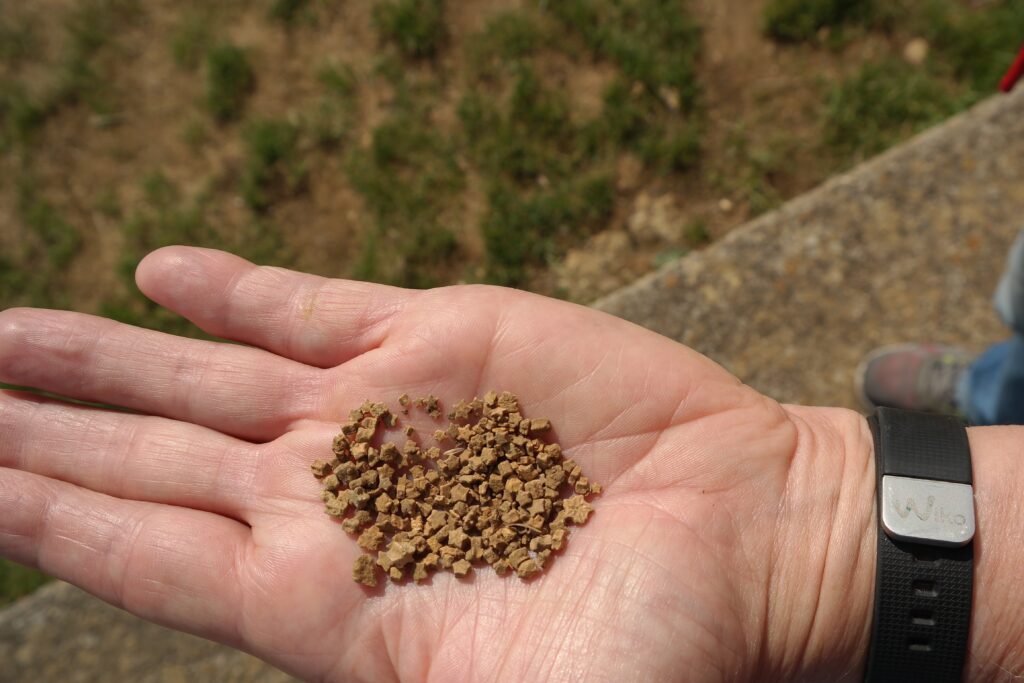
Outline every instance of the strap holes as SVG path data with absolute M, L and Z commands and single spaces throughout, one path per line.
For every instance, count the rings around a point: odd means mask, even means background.
M 916 596 L 923 597 L 937 597 L 938 593 L 936 589 L 936 582 L 928 580 L 915 580 L 912 585 L 913 591 Z
M 929 610 L 912 610 L 910 614 L 911 618 L 911 624 L 919 626 L 925 626 L 930 627 L 935 626 L 936 622 L 933 616 L 933 612 Z
M 914 563 L 919 564 L 926 564 L 933 565 L 938 563 L 940 559 L 939 554 L 935 549 L 928 547 L 916 547 L 911 551 L 912 553 Z
M 930 652 L 932 648 L 929 640 L 922 638 L 912 637 L 908 639 L 908 650 L 915 652 Z

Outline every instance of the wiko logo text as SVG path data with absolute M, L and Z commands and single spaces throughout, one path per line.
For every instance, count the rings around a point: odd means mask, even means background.
M 905 504 L 901 504 L 900 500 L 894 494 L 891 498 L 895 511 L 902 519 L 906 519 L 913 512 L 919 520 L 924 521 L 931 519 L 936 523 L 954 526 L 965 526 L 967 522 L 965 515 L 956 513 L 950 514 L 942 507 L 935 508 L 935 496 L 927 496 L 927 506 L 922 510 L 913 496 L 907 496 Z

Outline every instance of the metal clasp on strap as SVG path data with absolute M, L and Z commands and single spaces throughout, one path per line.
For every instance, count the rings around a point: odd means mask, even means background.
M 976 528 L 973 487 L 967 484 L 890 475 L 883 475 L 882 480 L 881 522 L 886 532 L 893 540 L 906 541 L 939 546 L 958 547 L 970 543 L 974 536 Z

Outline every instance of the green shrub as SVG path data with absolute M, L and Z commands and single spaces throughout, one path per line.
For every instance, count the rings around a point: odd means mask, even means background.
M 374 6 L 373 17 L 374 23 L 382 40 L 395 46 L 403 56 L 412 59 L 434 58 L 447 41 L 448 35 L 445 23 L 445 0 L 387 0 Z
M 240 118 L 244 109 L 246 101 L 255 87 L 255 76 L 245 52 L 234 45 L 226 44 L 212 48 L 206 55 L 206 106 L 216 120 L 223 123 Z

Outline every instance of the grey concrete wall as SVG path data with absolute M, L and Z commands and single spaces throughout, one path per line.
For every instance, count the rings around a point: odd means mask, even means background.
M 855 406 L 851 375 L 860 357 L 876 345 L 904 341 L 938 341 L 963 345 L 976 351 L 1008 335 L 991 308 L 990 298 L 1014 234 L 1024 226 L 1024 87 L 1011 96 L 999 96 L 740 228 L 702 252 L 692 254 L 595 303 L 596 307 L 683 342 L 716 360 L 756 388 L 785 402 Z

